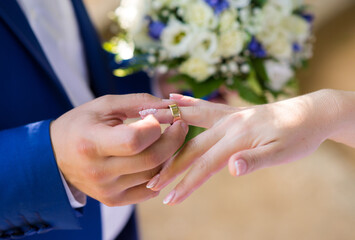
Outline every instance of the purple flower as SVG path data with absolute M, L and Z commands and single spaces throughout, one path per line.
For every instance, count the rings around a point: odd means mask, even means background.
M 149 36 L 154 39 L 157 40 L 159 40 L 162 32 L 165 28 L 167 26 L 163 23 L 159 21 L 153 21 L 151 20 L 149 24 Z
M 248 48 L 251 54 L 255 57 L 259 58 L 263 58 L 267 56 L 267 52 L 266 51 L 260 42 L 254 37 L 252 37 L 252 39 L 248 46 Z
M 210 7 L 214 9 L 215 14 L 219 15 L 222 12 L 226 9 L 229 8 L 230 5 L 228 1 L 226 0 L 205 0 L 205 1 Z

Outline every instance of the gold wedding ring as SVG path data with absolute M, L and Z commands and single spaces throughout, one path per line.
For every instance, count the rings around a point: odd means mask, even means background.
M 178 108 L 177 104 L 171 104 L 173 105 L 169 105 L 169 107 L 171 111 L 171 113 L 173 117 L 173 122 L 180 120 L 181 120 L 181 115 L 179 107 Z

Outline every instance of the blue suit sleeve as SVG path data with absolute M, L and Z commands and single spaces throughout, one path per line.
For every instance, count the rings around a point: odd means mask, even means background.
M 52 148 L 49 129 L 51 121 L 47 120 L 27 125 L 12 129 L 0 131 L 0 235 L 0 239 L 7 236 L 11 237 L 44 232 L 54 229 L 76 229 L 80 228 L 75 210 L 71 207 L 64 188 L 56 162 Z

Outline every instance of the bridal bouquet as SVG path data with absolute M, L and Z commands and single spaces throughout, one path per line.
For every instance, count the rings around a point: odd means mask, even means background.
M 203 97 L 215 91 L 222 85 L 238 92 L 240 96 L 249 102 L 259 104 L 266 103 L 270 97 L 286 93 L 289 88 L 296 83 L 295 76 L 295 70 L 305 65 L 312 55 L 312 25 L 313 17 L 301 0 L 150 0 L 140 6 L 147 6 L 144 15 L 134 29 L 127 29 L 126 38 L 131 39 L 134 45 L 134 57 L 127 68 L 119 70 L 120 74 L 142 69 L 151 72 L 163 74 L 169 72 L 173 72 L 174 76 L 168 80 L 174 82 L 183 90 L 191 90 L 195 97 Z

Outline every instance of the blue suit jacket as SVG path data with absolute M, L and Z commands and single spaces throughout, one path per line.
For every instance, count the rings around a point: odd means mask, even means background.
M 98 203 L 90 198 L 82 218 L 78 218 L 79 212 L 72 209 L 63 186 L 52 149 L 49 131 L 50 119 L 54 119 L 71 109 L 72 105 L 32 31 L 24 14 L 15 0 L 0 0 L 0 190 L 0 238 L 14 238 L 26 235 L 34 235 L 29 239 L 100 239 L 101 229 Z M 91 88 L 96 96 L 115 93 L 149 92 L 149 80 L 143 73 L 127 78 L 114 78 L 109 67 L 108 54 L 103 51 L 99 40 L 86 12 L 81 0 L 72 0 L 78 22 L 86 56 L 86 61 L 89 71 Z M 36 234 L 47 232 L 52 229 L 62 230 L 40 235 Z M 64 230 L 85 229 L 81 231 L 66 231 Z

